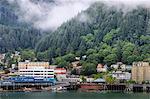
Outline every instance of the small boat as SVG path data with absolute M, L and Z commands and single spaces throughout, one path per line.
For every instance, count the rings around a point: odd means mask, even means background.
M 61 92 L 67 90 L 67 88 L 60 86 L 52 88 L 52 91 L 55 92 Z
M 31 92 L 32 90 L 32 88 L 26 88 L 26 87 L 22 90 L 25 92 Z

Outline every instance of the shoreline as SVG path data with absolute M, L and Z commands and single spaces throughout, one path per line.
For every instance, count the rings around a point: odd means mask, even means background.
M 146 85 L 147 84 L 94 84 L 96 85 L 92 84 L 88 83 L 88 85 L 86 82 L 85 84 L 81 84 L 79 85 L 81 86 L 77 88 L 75 87 L 75 89 L 71 89 L 72 87 L 71 85 L 66 87 L 58 86 L 41 87 L 21 87 L 17 88 L 16 86 L 16 88 L 8 86 L 2 88 L 1 86 L 0 91 L 1 92 L 59 92 L 70 91 L 85 92 L 123 92 L 127 93 L 130 92 L 128 93 L 132 92 L 130 93 L 139 92 L 143 92 L 150 93 L 150 84 Z M 78 85 L 74 85 L 76 86 L 80 86 Z

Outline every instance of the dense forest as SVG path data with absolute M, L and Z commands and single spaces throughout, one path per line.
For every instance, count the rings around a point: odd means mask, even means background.
M 0 6 L 0 13 L 0 52 L 5 52 L 14 50 L 25 49 L 24 53 L 32 53 L 28 50 L 31 49 L 34 53 L 38 60 L 43 61 L 48 61 L 51 63 L 56 64 L 62 67 L 67 65 L 70 62 L 74 61 L 75 57 L 79 57 L 86 56 L 86 58 L 81 63 L 85 64 L 87 67 L 94 66 L 99 63 L 110 65 L 117 62 L 122 61 L 123 63 L 130 64 L 135 61 L 150 61 L 150 10 L 145 8 L 139 7 L 131 11 L 125 12 L 121 9 L 116 9 L 112 7 L 108 7 L 108 6 L 102 3 L 95 3 L 89 8 L 81 13 L 77 16 L 71 20 L 61 25 L 57 30 L 52 33 L 50 31 L 48 35 L 42 35 L 44 33 L 31 27 L 24 23 L 16 23 L 17 18 L 11 9 L 7 9 L 10 7 L 4 6 L 6 7 Z
M 42 39 L 37 45 L 36 48 L 36 52 L 37 50 L 39 54 L 46 52 L 44 51 L 49 51 L 51 57 L 56 57 L 65 55 L 69 53 L 72 53 L 76 55 L 76 56 L 80 56 L 87 55 L 87 60 L 88 62 L 97 64 L 98 63 L 105 63 L 110 64 L 108 65 L 118 62 L 116 61 L 121 61 L 127 64 L 132 64 L 133 61 L 150 61 L 150 11 L 147 9 L 140 7 L 131 11 L 127 12 L 123 12 L 123 10 L 119 10 L 114 8 L 110 8 L 103 4 L 97 3 L 92 6 L 86 11 L 85 11 L 80 14 L 75 18 L 59 27 L 58 30 Z M 83 15 L 87 17 L 87 21 L 79 20 L 81 19 Z
M 11 6 L 13 5 L 9 4 L 7 0 L 0 0 L 0 52 L 3 53 L 5 52 L 18 50 L 22 49 L 31 48 L 29 49 L 34 49 L 35 46 L 37 41 L 42 37 L 43 33 L 42 31 L 35 29 L 30 25 L 29 24 L 18 21 L 18 17 L 16 13 L 17 7 L 17 5 Z

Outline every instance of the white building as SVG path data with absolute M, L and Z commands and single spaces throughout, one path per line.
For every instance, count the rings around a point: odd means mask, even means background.
M 97 67 L 97 72 L 107 72 L 107 65 L 102 66 L 104 65 L 100 64 L 98 64 Z
M 114 72 L 116 71 L 112 72 L 112 77 L 113 77 L 119 80 L 130 80 L 131 78 L 131 73 L 127 72 L 118 71 Z
M 24 69 L 20 69 L 19 72 L 20 76 L 32 77 L 37 78 L 54 78 L 54 69 L 46 69 L 42 67 L 38 67 L 36 68 Z
M 51 69 L 46 66 L 49 65 L 44 63 L 46 62 L 34 62 L 30 63 L 29 61 L 28 65 L 25 61 L 24 63 L 23 62 L 19 63 L 20 66 L 19 71 L 19 75 L 22 76 L 30 77 L 39 78 L 54 78 L 54 69 Z
M 125 71 L 126 69 L 126 65 L 121 62 L 117 62 L 116 64 L 111 65 L 111 69 L 112 68 L 116 70 L 118 70 Z
M 90 83 L 94 81 L 94 78 L 86 78 L 86 82 L 89 82 Z
M 132 69 L 132 65 L 126 65 L 126 70 L 131 71 Z
M 0 54 L 0 62 L 1 64 L 4 59 L 5 57 L 5 54 Z

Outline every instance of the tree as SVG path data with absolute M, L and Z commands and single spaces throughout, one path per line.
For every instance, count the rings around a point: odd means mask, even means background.
M 68 62 L 61 57 L 57 57 L 54 61 L 53 64 L 58 65 L 58 67 L 64 68 L 65 66 L 67 68 L 69 64 L 69 62 Z
M 36 56 L 34 51 L 33 50 L 25 49 L 27 50 L 22 50 L 21 53 L 21 57 L 22 61 L 28 60 L 35 61 L 35 57 L 36 59 L 35 55 Z
M 124 44 L 122 48 L 122 62 L 126 63 L 127 64 L 132 64 L 134 62 L 139 61 L 143 61 L 144 60 L 144 57 L 148 57 L 148 56 L 143 55 L 145 56 L 143 57 L 141 54 L 142 50 L 140 53 L 140 47 L 132 43 L 128 42 L 124 42 Z M 146 52 L 147 54 L 147 51 Z
M 70 53 L 71 54 L 68 54 L 64 56 L 63 55 L 63 59 L 67 61 L 67 62 L 71 62 L 75 61 L 75 55 Z
M 66 61 L 61 61 L 58 65 L 57 67 L 63 68 L 67 68 L 69 65 L 70 64 Z
M 105 73 L 97 73 L 99 74 L 94 74 L 93 76 L 95 80 L 101 78 L 102 78 L 107 74 Z
M 45 52 L 38 52 L 36 56 L 37 56 L 37 60 L 40 61 L 49 61 L 49 59 L 47 51 Z
M 96 73 L 96 65 L 92 63 L 88 63 L 87 62 L 83 63 L 81 74 L 88 76 Z
M 115 54 L 111 54 L 109 55 L 104 58 L 104 60 L 105 64 L 109 65 L 109 66 L 117 62 L 117 55 Z
M 116 78 L 115 78 L 111 76 L 106 76 L 106 78 L 105 78 L 107 83 L 110 84 L 114 84 L 116 82 Z
M 113 40 L 116 36 L 118 33 L 120 29 L 114 30 L 116 29 L 112 29 L 111 31 L 104 36 L 103 41 L 108 44 L 111 45 L 113 41 Z

